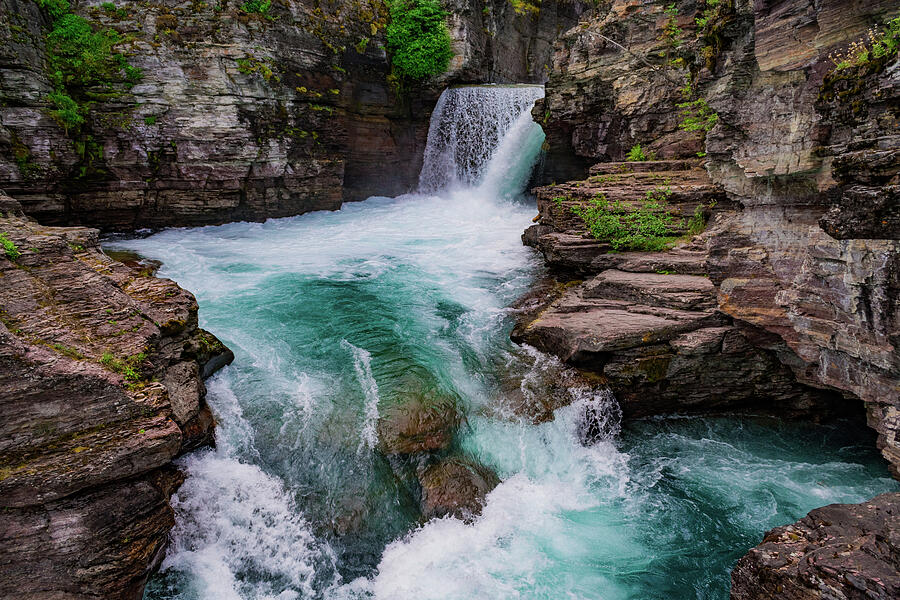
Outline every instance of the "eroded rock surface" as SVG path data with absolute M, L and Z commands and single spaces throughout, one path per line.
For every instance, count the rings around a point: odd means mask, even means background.
M 424 83 L 398 82 L 384 48 L 388 9 L 382 0 L 323 2 L 309 0 L 272 2 L 268 16 L 240 11 L 241 3 L 200 3 L 183 0 L 152 4 L 122 1 L 111 11 L 98 0 L 76 4 L 75 10 L 97 27 L 115 29 L 126 41 L 117 47 L 144 75 L 133 88 L 117 83 L 108 98 L 93 105 L 83 130 L 70 133 L 51 116 L 45 37 L 51 23 L 34 0 L 1 0 L 0 5 L 0 186 L 21 201 L 27 213 L 47 224 L 85 224 L 115 230 L 256 220 L 338 208 L 343 201 L 407 192 L 417 184 L 431 109 L 445 85 L 460 82 L 541 82 L 546 79 L 549 54 L 558 32 L 570 28 L 587 3 L 546 1 L 538 13 L 518 14 L 507 0 L 447 3 L 456 55 L 447 74 Z
M 753 549 L 738 562 L 732 573 L 731 600 L 760 600 L 774 598 L 793 600 L 843 599 L 848 600 L 885 600 L 900 597 L 900 493 L 882 494 L 861 504 L 849 505 L 834 504 L 814 510 L 798 522 L 769 531 L 760 545 Z
M 148 574 L 160 557 L 174 517 L 167 501 L 182 479 L 170 462 L 183 452 L 212 441 L 213 424 L 201 375 L 230 361 L 234 357 L 213 335 L 198 328 L 196 299 L 170 280 L 158 279 L 109 258 L 100 251 L 97 229 L 43 227 L 22 217 L 13 200 L 0 194 L 0 205 L 8 209 L 0 219 L 0 230 L 16 249 L 0 257 L 0 408 L 5 416 L 0 427 L 0 565 L 0 596 L 31 598 L 140 598 Z

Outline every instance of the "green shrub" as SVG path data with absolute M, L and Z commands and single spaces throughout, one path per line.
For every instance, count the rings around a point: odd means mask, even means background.
M 6 256 L 9 260 L 14 261 L 18 260 L 20 258 L 21 254 L 16 244 L 9 239 L 5 233 L 0 233 L 0 244 L 3 248 Z
M 628 153 L 626 159 L 629 162 L 642 162 L 655 160 L 655 153 L 651 152 L 644 152 L 644 151 L 640 144 L 635 144 Z
M 84 116 L 85 108 L 81 106 L 64 91 L 55 91 L 47 97 L 55 108 L 51 111 L 51 115 L 59 121 L 64 127 L 67 133 L 69 129 L 77 129 L 85 120 Z
M 690 132 L 697 132 L 702 131 L 704 134 L 710 131 L 718 121 L 718 114 L 713 111 L 708 105 L 705 99 L 700 98 L 693 101 L 678 104 L 677 106 L 681 111 L 681 121 L 679 125 L 681 129 Z
M 36 0 L 47 11 L 53 22 L 52 30 L 46 35 L 46 43 L 50 78 L 56 89 L 46 98 L 54 106 L 50 113 L 60 121 L 67 130 L 76 129 L 83 124 L 92 98 L 108 94 L 112 84 L 118 82 L 134 83 L 142 77 L 142 71 L 128 64 L 124 56 L 113 48 L 122 41 L 121 35 L 111 29 L 97 30 L 83 17 L 71 13 L 67 0 Z
M 872 28 L 867 31 L 865 38 L 855 41 L 846 49 L 828 56 L 834 66 L 836 72 L 856 66 L 864 66 L 876 60 L 891 59 L 900 52 L 900 15 L 886 22 L 883 28 Z
M 676 224 L 674 216 L 669 212 L 665 202 L 671 192 L 661 188 L 647 193 L 646 198 L 634 209 L 619 201 L 610 202 L 601 193 L 586 204 L 571 207 L 572 213 L 583 219 L 593 238 L 610 244 L 615 250 L 652 251 L 660 251 L 668 248 L 677 237 L 673 228 Z
M 156 124 L 157 120 L 157 117 L 153 116 L 148 116 L 144 118 L 144 123 L 147 125 L 152 125 Z
M 258 14 L 269 20 L 273 20 L 276 18 L 269 14 L 272 2 L 272 0 L 246 0 L 240 7 L 241 11 L 248 14 Z
M 391 63 L 399 76 L 417 80 L 440 74 L 446 70 L 453 55 L 450 36 L 445 20 L 446 14 L 437 0 L 390 0 L 390 22 L 386 28 L 387 47 L 391 54 Z
M 127 381 L 132 383 L 142 381 L 144 377 L 141 371 L 141 364 L 147 359 L 147 355 L 143 352 L 121 359 L 117 358 L 111 352 L 105 352 L 100 359 L 101 364 L 113 371 L 122 374 Z

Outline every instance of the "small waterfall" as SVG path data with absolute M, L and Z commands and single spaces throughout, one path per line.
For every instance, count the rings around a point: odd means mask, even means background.
M 526 183 L 543 140 L 543 133 L 540 127 L 531 120 L 530 111 L 535 101 L 544 95 L 543 86 L 524 85 L 508 86 L 487 85 L 450 88 L 443 92 L 432 114 L 422 170 L 419 181 L 419 191 L 432 192 L 457 187 L 470 187 L 490 182 L 485 191 L 501 193 L 519 193 Z M 501 163 L 491 170 L 495 158 L 502 158 Z M 510 191 L 510 185 L 518 185 L 517 189 Z

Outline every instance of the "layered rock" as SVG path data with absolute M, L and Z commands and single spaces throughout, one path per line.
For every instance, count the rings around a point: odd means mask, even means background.
M 139 598 L 149 572 L 160 558 L 174 516 L 167 501 L 182 479 L 170 462 L 182 453 L 212 441 L 213 418 L 206 402 L 202 375 L 232 359 L 230 353 L 213 335 L 198 328 L 196 300 L 172 281 L 151 277 L 146 270 L 118 263 L 100 252 L 96 229 L 44 227 L 25 219 L 17 203 L 0 194 L 0 230 L 9 244 L 0 261 L 0 399 L 5 419 L 0 427 L 0 532 L 1 595 L 29 598 Z
M 98 27 L 116 29 L 126 41 L 117 46 L 144 75 L 134 88 L 118 83 L 113 94 L 93 106 L 83 131 L 70 135 L 51 115 L 44 38 L 50 23 L 33 0 L 2 0 L 0 7 L 0 185 L 21 201 L 27 213 L 47 224 L 86 224 L 113 230 L 257 220 L 339 207 L 343 201 L 363 199 L 373 194 L 396 195 L 416 186 L 430 113 L 443 87 L 454 82 L 544 81 L 551 44 L 558 30 L 569 28 L 582 10 L 582 2 L 547 2 L 537 14 L 518 15 L 505 0 L 449 5 L 456 54 L 448 74 L 423 84 L 397 81 L 384 48 L 388 6 L 381 0 L 324 4 L 308 0 L 272 3 L 268 16 L 243 13 L 237 4 L 198 3 L 185 0 L 155 4 L 120 2 L 118 10 L 107 10 L 98 0 L 79 4 L 76 10 Z
M 741 559 L 732 572 L 732 600 L 761 600 L 771 598 L 790 600 L 804 600 L 840 598 L 850 600 L 900 598 L 900 493 L 880 495 L 864 503 L 853 505 L 832 505 L 817 509 L 796 523 L 769 531 L 761 544 Z
M 865 3 L 725 0 L 706 15 L 695 2 L 655 3 L 614 0 L 564 35 L 556 50 L 544 106 L 535 110 L 535 120 L 546 125 L 551 162 L 546 179 L 584 178 L 595 160 L 619 160 L 635 141 L 667 158 L 686 158 L 694 149 L 677 135 L 684 100 L 703 98 L 718 115 L 707 134 L 697 131 L 711 182 L 725 192 L 733 208 L 717 214 L 695 246 L 662 255 L 606 255 L 603 247 L 552 214 L 553 187 L 542 193 L 541 224 L 526 232 L 526 242 L 538 247 L 563 277 L 593 277 L 556 301 L 518 334 L 571 360 L 609 374 L 627 413 L 665 396 L 668 389 L 648 387 L 646 375 L 635 377 L 649 357 L 670 354 L 655 376 L 672 377 L 671 364 L 688 360 L 679 339 L 688 327 L 693 349 L 714 348 L 702 363 L 724 366 L 722 386 L 732 377 L 754 381 L 755 363 L 782 383 L 760 390 L 760 398 L 779 398 L 781 384 L 819 402 L 824 396 L 843 407 L 864 405 L 892 474 L 900 478 L 900 305 L 897 301 L 900 258 L 898 215 L 900 68 L 896 52 L 838 69 L 830 57 L 900 10 L 896 0 Z M 772 531 L 734 570 L 733 598 L 888 598 L 897 596 L 896 495 L 884 495 L 862 505 L 819 509 L 797 524 Z M 671 302 L 684 292 L 692 302 L 699 287 L 629 273 L 655 270 L 708 277 L 716 299 L 709 309 L 676 314 Z M 725 347 L 730 335 L 744 346 L 745 359 L 729 364 Z M 666 398 L 656 410 L 683 410 L 676 398 Z M 694 409 L 723 407 L 708 394 Z M 588 179 L 565 188 L 592 187 Z M 698 255 L 704 267 L 693 272 Z M 700 326 L 706 317 L 720 322 Z
M 560 357 L 573 366 L 602 374 L 618 398 L 625 418 L 672 412 L 702 412 L 764 409 L 790 415 L 822 415 L 833 410 L 834 398 L 796 382 L 789 368 L 780 363 L 773 352 L 755 347 L 752 342 L 761 335 L 756 329 L 736 322 L 718 310 L 717 288 L 707 275 L 707 234 L 690 238 L 685 225 L 691 217 L 721 221 L 734 215 L 734 204 L 728 201 L 721 187 L 713 184 L 696 159 L 630 163 L 601 163 L 592 168 L 589 179 L 535 189 L 540 211 L 540 222 L 524 233 L 525 242 L 538 248 L 559 277 L 587 277 L 548 301 L 543 309 L 521 318 L 511 337 Z M 666 252 L 613 252 L 609 242 L 592 238 L 583 220 L 571 209 L 601 194 L 608 202 L 634 209 L 650 192 L 664 198 L 665 209 L 677 217 L 672 231 L 685 237 Z

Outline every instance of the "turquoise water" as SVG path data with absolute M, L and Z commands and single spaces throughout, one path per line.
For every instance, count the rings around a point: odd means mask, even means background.
M 160 275 L 172 278 L 199 298 L 201 323 L 236 352 L 235 362 L 208 381 L 209 401 L 218 419 L 217 446 L 180 459 L 189 478 L 172 501 L 178 520 L 163 568 L 148 587 L 148 599 L 504 599 L 727 599 L 730 568 L 769 528 L 796 520 L 815 507 L 834 502 L 857 502 L 899 486 L 890 479 L 867 430 L 847 424 L 816 426 L 747 419 L 678 418 L 641 421 L 618 427 L 614 399 L 602 390 L 565 387 L 566 369 L 554 360 L 508 341 L 513 316 L 508 308 L 538 274 L 540 261 L 519 239 L 535 212 L 533 203 L 517 196 L 541 140 L 526 119 L 507 134 L 515 143 L 491 151 L 479 185 L 453 185 L 437 193 L 368 199 L 337 211 L 257 223 L 165 231 L 144 239 L 114 243 L 164 262 Z M 455 449 L 492 467 L 502 478 L 478 519 L 469 524 L 452 518 L 421 522 L 413 492 L 376 450 L 378 414 L 412 389 L 436 390 L 456 398 L 467 417 Z M 578 411 L 587 402 L 603 405 L 610 418 L 607 437 L 589 448 L 577 442 Z M 554 420 L 538 424 L 516 416 L 515 405 L 566 395 L 571 404 L 556 411 Z

